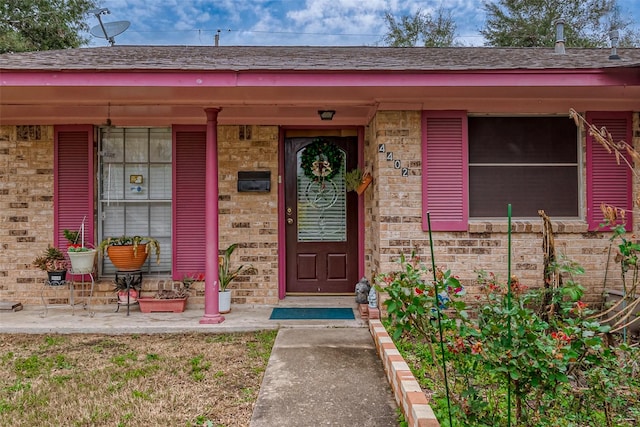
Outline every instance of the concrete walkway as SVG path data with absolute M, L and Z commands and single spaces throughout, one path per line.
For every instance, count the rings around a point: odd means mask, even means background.
M 398 426 L 396 404 L 368 329 L 358 328 L 327 328 L 311 330 L 307 328 L 280 329 L 262 383 L 250 427 L 301 426 L 356 426 L 363 427 L 386 426 Z
M 234 305 L 231 312 L 225 315 L 225 321 L 217 325 L 202 325 L 198 323 L 203 314 L 203 307 L 190 307 L 183 313 L 141 313 L 135 305 L 127 316 L 125 306 L 115 313 L 116 306 L 75 307 L 73 311 L 70 306 L 49 307 L 44 318 L 42 306 L 27 306 L 21 311 L 0 311 L 0 333 L 65 333 L 136 334 L 197 332 L 210 333 L 224 333 L 274 329 L 279 330 L 260 391 L 251 423 L 251 427 L 308 426 L 398 426 L 396 404 L 366 322 L 359 318 L 354 297 L 322 297 L 318 298 L 288 297 L 278 307 L 294 306 L 353 307 L 356 320 L 268 320 L 273 307 Z

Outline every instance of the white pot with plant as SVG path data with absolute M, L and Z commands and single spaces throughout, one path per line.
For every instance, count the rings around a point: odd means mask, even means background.
M 97 253 L 96 249 L 87 247 L 85 246 L 84 237 L 84 221 L 79 232 L 66 229 L 63 230 L 64 237 L 68 240 L 67 253 L 71 263 L 71 271 L 75 274 L 85 274 L 92 273 L 95 269 L 95 261 Z
M 231 282 L 239 275 L 247 272 L 252 267 L 248 267 L 243 270 L 244 265 L 235 268 L 231 268 L 231 256 L 239 244 L 235 243 L 227 247 L 219 258 L 219 313 L 228 313 L 231 309 L 231 290 L 227 288 Z

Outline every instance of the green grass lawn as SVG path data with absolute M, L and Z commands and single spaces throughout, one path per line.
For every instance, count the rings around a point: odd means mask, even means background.
M 191 333 L 187 334 L 122 335 L 111 336 L 91 334 L 53 335 L 0 334 L 0 426 L 13 426 L 240 426 L 248 426 L 277 331 L 265 331 L 252 333 L 220 334 Z

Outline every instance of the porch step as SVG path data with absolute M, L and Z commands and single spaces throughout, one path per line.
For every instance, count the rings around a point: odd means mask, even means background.
M 281 307 L 349 307 L 356 308 L 357 305 L 355 301 L 355 294 L 352 296 L 291 296 L 287 295 L 284 300 L 279 301 L 278 306 Z
M 0 311 L 14 311 L 14 312 L 22 310 L 23 308 L 22 304 L 20 302 L 0 301 Z

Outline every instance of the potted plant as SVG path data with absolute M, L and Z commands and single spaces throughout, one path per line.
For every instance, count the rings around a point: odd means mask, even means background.
M 236 277 L 252 268 L 253 267 L 247 267 L 247 269 L 243 270 L 244 265 L 235 268 L 231 268 L 231 256 L 239 244 L 235 243 L 227 247 L 219 258 L 219 309 L 220 313 L 227 313 L 231 310 L 230 306 L 231 302 L 231 290 L 227 289 L 229 285 Z
M 174 282 L 172 289 L 166 289 L 158 290 L 152 297 L 139 297 L 137 300 L 140 307 L 140 311 L 144 313 L 159 312 L 168 312 L 179 313 L 185 310 L 188 298 L 190 294 L 189 285 L 187 285 L 183 282 Z
M 132 274 L 125 274 L 120 276 L 117 275 L 114 281 L 115 285 L 114 291 L 117 295 L 119 305 L 131 305 L 136 304 L 141 291 L 142 283 L 140 275 Z
M 160 263 L 160 244 L 155 238 L 146 236 L 128 236 L 124 235 L 119 237 L 109 237 L 101 241 L 98 248 L 99 252 L 107 255 L 114 266 L 120 271 L 132 271 L 139 270 L 146 260 L 149 253 L 152 252 L 156 255 L 156 262 Z
M 346 189 L 348 191 L 356 191 L 362 180 L 363 173 L 361 169 L 356 168 L 346 172 L 344 176 Z
M 57 286 L 65 284 L 66 278 L 66 272 L 68 267 L 68 263 L 65 258 L 64 254 L 56 247 L 52 246 L 48 246 L 44 253 L 33 260 L 33 265 L 48 273 L 48 277 L 47 284 L 53 286 Z
M 358 195 L 362 194 L 366 189 L 372 181 L 372 176 L 367 172 L 363 172 L 360 168 L 355 168 L 345 173 L 345 185 L 347 191 L 356 191 Z
M 93 272 L 97 250 L 90 248 L 84 246 L 84 236 L 78 231 L 72 231 L 64 228 L 63 233 L 68 242 L 67 252 L 71 265 L 72 272 L 76 274 L 87 274 Z

